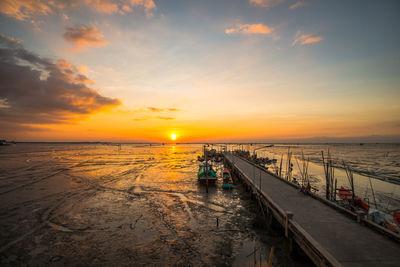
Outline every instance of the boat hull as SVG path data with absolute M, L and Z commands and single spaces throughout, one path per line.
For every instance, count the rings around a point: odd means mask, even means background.
M 233 184 L 223 184 L 222 187 L 224 189 L 232 189 L 233 188 Z

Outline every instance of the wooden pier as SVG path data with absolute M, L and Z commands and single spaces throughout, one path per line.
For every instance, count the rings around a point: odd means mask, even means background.
M 318 266 L 400 266 L 400 243 L 384 229 L 373 225 L 357 215 L 323 199 L 312 197 L 303 193 L 294 185 L 268 172 L 262 168 L 242 158 L 236 156 L 228 152 L 224 153 L 225 162 L 231 169 L 235 176 L 242 180 L 257 196 L 265 208 L 265 215 L 269 225 L 273 219 L 282 226 L 285 231 L 285 236 L 289 239 L 289 243 L 292 250 L 298 247 Z

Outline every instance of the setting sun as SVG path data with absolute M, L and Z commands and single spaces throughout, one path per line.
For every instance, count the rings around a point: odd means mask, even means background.
M 176 134 L 171 134 L 171 138 L 172 140 L 176 140 L 177 136 Z

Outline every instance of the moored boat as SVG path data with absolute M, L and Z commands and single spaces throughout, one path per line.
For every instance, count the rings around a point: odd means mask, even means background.
M 233 180 L 228 169 L 224 169 L 222 175 L 222 188 L 226 189 L 230 189 L 233 188 Z
M 206 182 L 210 182 L 208 181 L 214 182 L 217 180 L 217 176 L 215 171 L 210 164 L 206 161 L 203 163 L 205 164 L 199 165 L 198 175 L 198 179 L 200 182 L 204 181 Z
M 351 191 L 342 187 L 338 190 L 339 192 L 339 198 L 342 200 L 350 200 L 352 199 L 352 195 L 353 195 Z
M 349 190 L 342 187 L 338 190 L 339 192 L 339 198 L 342 200 L 351 201 L 353 198 L 353 193 Z M 363 210 L 368 211 L 370 208 L 370 206 L 363 200 L 357 196 L 354 196 L 354 204 L 356 205 Z

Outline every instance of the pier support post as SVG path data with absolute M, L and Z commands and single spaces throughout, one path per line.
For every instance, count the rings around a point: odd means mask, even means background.
M 288 238 L 289 236 L 289 220 L 293 218 L 293 213 L 289 211 L 286 212 L 285 225 L 285 237 Z
M 272 213 L 269 209 L 268 207 L 267 210 L 267 232 L 270 233 L 272 229 L 272 225 L 273 217 Z
M 364 213 L 361 211 L 356 211 L 357 217 L 357 223 L 361 223 L 361 215 Z

